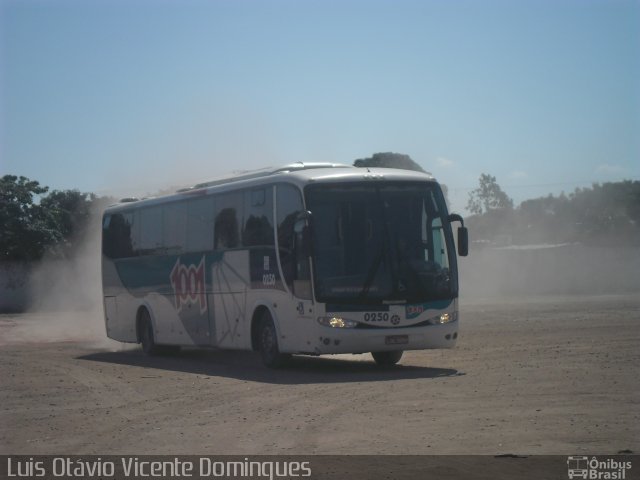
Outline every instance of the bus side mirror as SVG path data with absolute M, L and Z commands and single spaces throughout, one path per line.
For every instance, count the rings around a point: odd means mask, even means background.
M 458 229 L 457 234 L 457 238 L 458 256 L 468 256 L 468 231 L 464 224 L 463 218 L 457 214 L 451 214 L 447 217 L 449 222 L 460 222 L 461 225 Z
M 462 226 L 459 227 L 457 232 L 458 236 L 457 246 L 458 248 L 458 256 L 468 256 L 468 231 L 466 227 Z

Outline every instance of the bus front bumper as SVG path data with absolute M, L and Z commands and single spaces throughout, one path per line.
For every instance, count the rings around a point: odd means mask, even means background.
M 307 353 L 320 355 L 325 354 L 356 353 L 403 350 L 440 349 L 455 347 L 457 341 L 459 326 L 458 320 L 449 323 L 440 325 L 430 325 L 417 327 L 391 328 L 373 328 L 369 329 L 359 328 L 331 328 L 318 325 L 314 330 L 315 336 L 306 343 L 314 348 L 308 351 L 291 353 Z

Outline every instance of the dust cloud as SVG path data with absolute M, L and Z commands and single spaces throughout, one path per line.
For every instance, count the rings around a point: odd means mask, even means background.
M 574 243 L 557 245 L 543 244 L 534 245 L 486 246 L 472 246 L 468 257 L 458 259 L 460 274 L 460 300 L 483 298 L 498 300 L 503 300 L 508 297 L 522 297 L 558 295 L 602 295 L 640 293 L 640 248 L 631 246 L 593 246 Z
M 71 341 L 84 343 L 93 348 L 102 348 L 116 350 L 123 349 L 122 344 L 108 339 L 105 330 L 101 286 L 101 230 L 100 226 L 102 210 L 97 210 L 92 213 L 85 237 L 74 239 L 78 246 L 68 259 L 60 259 L 47 256 L 30 270 L 27 315 L 3 315 L 2 320 L 2 336 L 0 343 L 32 343 Z
M 97 207 L 102 202 L 96 202 L 84 235 L 71 240 L 74 247 L 73 251 L 67 258 L 61 259 L 48 254 L 38 263 L 24 270 L 25 283 L 28 287 L 24 295 L 26 304 L 21 306 L 22 314 L 3 314 L 0 318 L 0 346 L 15 343 L 72 342 L 84 343 L 87 347 L 114 350 L 137 348 L 134 344 L 124 344 L 109 339 L 106 334 L 102 295 L 101 266 L 101 219 L 105 206 Z M 142 197 L 152 197 L 175 192 L 179 186 L 166 185 L 155 187 L 155 193 L 142 195 Z M 103 192 L 107 198 L 114 192 Z M 131 196 L 131 192 L 117 197 Z

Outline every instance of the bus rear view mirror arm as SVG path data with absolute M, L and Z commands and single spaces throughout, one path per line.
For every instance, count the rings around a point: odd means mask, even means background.
M 453 213 L 448 215 L 448 218 L 447 218 L 450 223 L 455 222 L 460 222 L 462 227 L 464 227 L 464 221 L 462 217 L 458 214 Z

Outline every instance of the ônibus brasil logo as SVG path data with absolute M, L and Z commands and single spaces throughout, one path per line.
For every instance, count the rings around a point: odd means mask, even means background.
M 609 458 L 602 460 L 594 456 L 590 460 L 588 456 L 569 456 L 567 460 L 568 472 L 569 479 L 580 478 L 586 480 L 625 480 L 627 471 L 632 468 L 632 462 Z
M 205 288 L 205 264 L 203 255 L 197 267 L 194 263 L 187 266 L 181 263 L 179 257 L 171 272 L 170 279 L 175 296 L 176 309 L 180 312 L 184 304 L 186 305 L 198 303 L 201 314 L 205 313 L 207 308 Z

